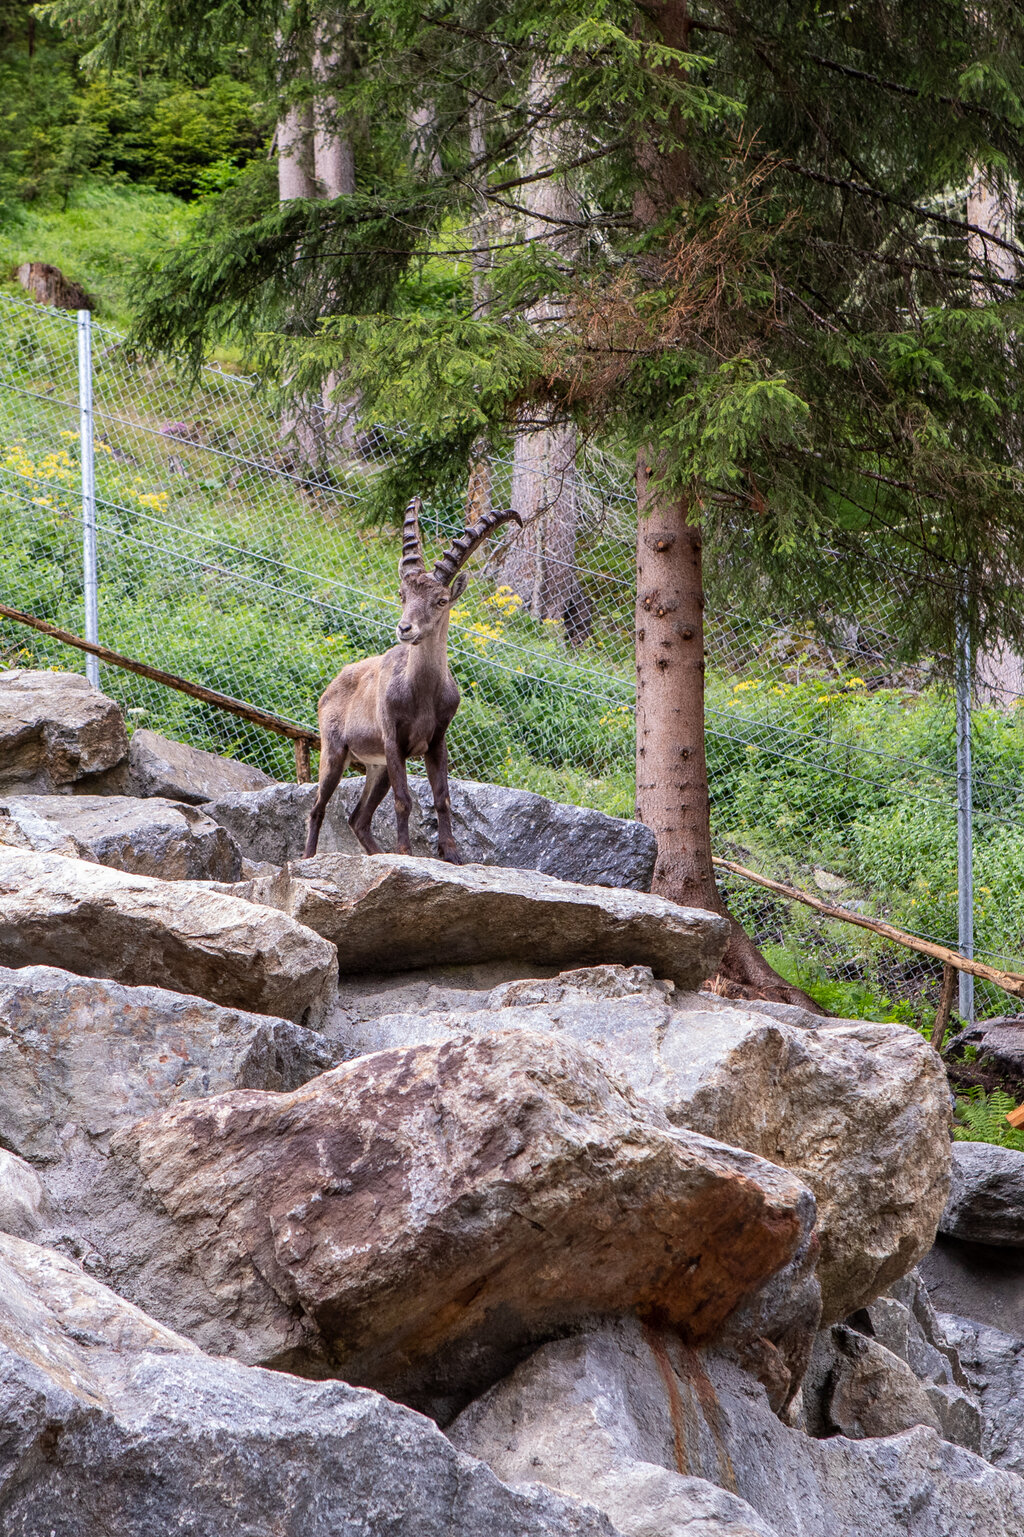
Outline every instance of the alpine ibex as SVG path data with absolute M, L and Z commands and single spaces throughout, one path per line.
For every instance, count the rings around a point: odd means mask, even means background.
M 443 861 L 460 863 L 451 825 L 446 732 L 460 704 L 460 691 L 448 667 L 447 644 L 451 605 L 465 589 L 468 579 L 459 569 L 492 531 L 510 520 L 522 524 L 514 510 L 489 511 L 455 540 L 429 573 L 425 569 L 419 524 L 420 498 L 414 498 L 405 509 L 403 551 L 399 569 L 402 612 L 396 631 L 398 643 L 382 655 L 347 665 L 325 690 L 318 707 L 321 747 L 317 794 L 310 817 L 305 857 L 315 854 L 326 808 L 347 766 L 354 761 L 365 769 L 365 787 L 349 823 L 362 848 L 372 855 L 382 851 L 372 835 L 372 817 L 391 785 L 397 819 L 397 853 L 410 854 L 409 818 L 412 805 L 405 766 L 408 758 L 423 758 L 438 820 L 438 850 Z

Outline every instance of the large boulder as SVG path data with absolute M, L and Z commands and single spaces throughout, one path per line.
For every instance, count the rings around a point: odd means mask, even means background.
M 115 869 L 172 880 L 194 879 L 235 882 L 242 873 L 242 857 L 228 832 L 194 807 L 159 799 L 144 800 L 113 795 L 41 796 L 0 800 L 0 842 L 37 851 L 73 854 Z
M 486 1459 L 501 1478 L 513 1483 L 531 1479 L 593 1501 L 639 1537 L 661 1531 L 637 1514 L 636 1526 L 627 1526 L 629 1493 L 614 1489 L 617 1471 L 653 1465 L 677 1476 L 681 1503 L 688 1477 L 715 1483 L 743 1501 L 779 1537 L 1020 1537 L 1024 1481 L 941 1439 L 933 1428 L 917 1427 L 892 1436 L 855 1440 L 839 1435 L 820 1441 L 781 1422 L 771 1410 L 760 1384 L 718 1353 L 692 1349 L 672 1333 L 624 1319 L 546 1345 L 464 1411 L 448 1431 L 458 1448 Z M 666 1532 L 690 1533 L 681 1519 Z
M 347 1055 L 503 1028 L 550 1032 L 587 1046 L 645 1097 L 661 1106 L 672 1122 L 757 1154 L 792 1170 L 816 1194 L 821 1252 L 818 1269 L 826 1323 L 839 1322 L 906 1274 L 930 1247 L 946 1197 L 950 1156 L 948 1091 L 941 1061 L 919 1034 L 905 1027 L 811 1017 L 813 1028 L 790 1024 L 758 1010 L 732 1006 L 707 994 L 680 994 L 641 967 L 603 966 L 501 985 L 487 995 L 359 1017 L 355 1010 L 337 1024 L 337 1041 Z
M 78 674 L 18 669 L 0 672 L 0 792 L 67 794 L 78 788 L 85 789 L 123 764 L 128 754 L 128 738 L 119 706 Z
M 334 1055 L 322 1037 L 285 1019 L 226 1008 L 206 1000 L 150 986 L 131 987 L 107 980 L 85 978 L 43 965 L 14 970 L 0 968 L 0 1124 L 6 1145 L 35 1164 L 44 1165 L 93 1150 L 105 1153 L 114 1130 L 176 1103 L 236 1088 L 291 1090 L 333 1065 Z
M 403 971 L 432 964 L 514 960 L 541 965 L 598 962 L 643 963 L 681 987 L 694 987 L 715 971 L 728 939 L 728 921 L 719 915 L 679 906 L 650 894 L 577 885 L 529 871 L 452 865 L 414 857 L 328 854 L 295 863 L 278 873 L 238 884 L 233 890 L 250 901 L 278 908 L 337 945 L 340 972 Z
M 642 823 L 614 817 L 592 809 L 557 803 L 532 792 L 454 778 L 450 783 L 453 827 L 462 862 L 530 869 L 584 884 L 650 890 L 656 856 L 656 835 Z M 302 857 L 316 786 L 278 785 L 255 796 L 224 795 L 203 809 L 232 833 L 247 858 L 279 864 Z M 343 779 L 327 809 L 318 852 L 356 854 L 362 852 L 347 822 L 362 793 L 364 779 Z M 437 851 L 437 824 L 428 780 L 411 776 L 412 805 L 410 836 L 413 855 L 433 857 Z M 385 849 L 394 849 L 397 835 L 390 796 L 375 816 L 375 836 Z
M 222 796 L 232 797 L 250 795 L 273 785 L 275 781 L 255 766 L 186 745 L 147 729 L 137 729 L 132 736 L 129 748 L 129 781 L 132 795 L 139 797 L 158 797 L 198 805 Z
M 0 1236 L 0 1527 L 7 1537 L 155 1537 L 172 1531 L 214 1537 L 386 1537 L 617 1537 L 608 1520 L 595 1510 L 543 1488 L 508 1490 L 484 1465 L 457 1452 L 432 1423 L 376 1395 L 338 1382 L 314 1383 L 212 1359 L 93 1280 L 69 1258 Z
M 122 1292 L 212 1351 L 320 1375 L 331 1371 L 445 1418 L 520 1357 L 530 1344 L 594 1313 L 642 1309 L 662 1315 L 698 1338 L 716 1337 L 733 1315 L 749 1315 L 759 1337 L 773 1335 L 773 1318 L 755 1304 L 760 1290 L 788 1266 L 777 1353 L 799 1352 L 804 1341 L 788 1338 L 792 1300 L 813 1271 L 813 1199 L 795 1177 L 753 1156 L 670 1126 L 662 1114 L 607 1077 L 594 1057 L 566 1042 L 516 1031 L 361 1057 L 286 1095 L 241 1091 L 176 1106 L 115 1135 L 103 1181 L 92 1192 L 75 1230 L 104 1260 L 103 1274 Z
M 954 1145 L 949 1198 L 938 1227 L 943 1234 L 963 1240 L 1001 1247 L 1024 1249 L 1024 1152 L 985 1143 L 958 1142 Z
M 127 873 L 53 854 L 33 854 L 0 847 L 0 965 L 18 968 L 35 965 L 56 965 L 84 976 L 105 977 L 132 985 L 152 985 L 195 994 L 229 1006 L 277 1015 L 309 1026 L 320 1022 L 334 993 L 336 966 L 334 947 L 284 914 L 226 896 L 199 882 L 170 882 Z

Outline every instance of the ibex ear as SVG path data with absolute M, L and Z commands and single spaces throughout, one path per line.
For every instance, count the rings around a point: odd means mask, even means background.
M 453 581 L 450 588 L 451 602 L 454 603 L 462 594 L 465 591 L 469 581 L 469 574 L 464 572 L 458 574 Z

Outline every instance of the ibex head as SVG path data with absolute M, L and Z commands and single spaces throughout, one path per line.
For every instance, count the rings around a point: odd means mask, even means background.
M 522 526 L 522 520 L 512 508 L 485 513 L 476 524 L 465 529 L 435 565 L 432 573 L 426 572 L 418 520 L 421 502 L 417 496 L 407 505 L 403 528 L 403 552 L 399 568 L 402 614 L 396 630 L 397 639 L 404 644 L 417 645 L 435 633 L 446 631 L 452 603 L 462 594 L 468 582 L 468 574 L 459 570 L 491 531 L 511 520 Z

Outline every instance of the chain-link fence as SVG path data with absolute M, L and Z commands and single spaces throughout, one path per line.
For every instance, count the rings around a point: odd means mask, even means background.
M 383 431 L 350 432 L 331 405 L 284 422 L 251 381 L 210 368 L 188 388 L 171 366 L 140 363 L 114 332 L 92 327 L 99 639 L 111 648 L 313 728 L 322 687 L 345 663 L 389 646 L 396 617 L 398 530 L 366 522 L 367 494 L 389 451 Z M 822 631 L 728 611 L 709 593 L 707 723 L 716 851 L 744 864 L 947 945 L 957 936 L 956 757 L 953 701 L 932 679 L 928 660 L 898 665 L 885 603 Z M 631 815 L 634 797 L 633 630 L 635 505 L 629 468 L 588 445 L 574 468 L 572 496 L 575 624 L 534 611 L 515 586 L 515 534 L 487 551 L 453 617 L 450 650 L 464 699 L 450 736 L 453 771 Z M 84 614 L 75 317 L 0 295 L 0 513 L 4 534 L 3 602 L 81 634 Z M 1024 687 L 1016 657 L 982 658 L 974 722 L 975 898 L 976 956 L 1011 969 L 1024 961 L 1024 920 L 1017 917 L 1024 864 L 1021 806 L 1024 746 L 1018 747 L 1015 704 Z M 844 1011 L 890 1005 L 920 1018 L 937 1003 L 940 966 L 726 876 L 728 899 L 771 959 Z M 129 720 L 208 749 L 244 757 L 283 779 L 294 773 L 289 745 L 208 705 L 106 666 L 101 685 L 122 704 Z M 10 623 L 0 631 L 5 665 L 82 666 L 65 648 Z M 463 524 L 465 504 L 427 503 L 424 536 L 438 551 Z M 506 505 L 515 469 L 511 456 L 490 456 L 491 499 Z M 982 1013 L 1005 1007 L 1006 998 L 981 991 Z

